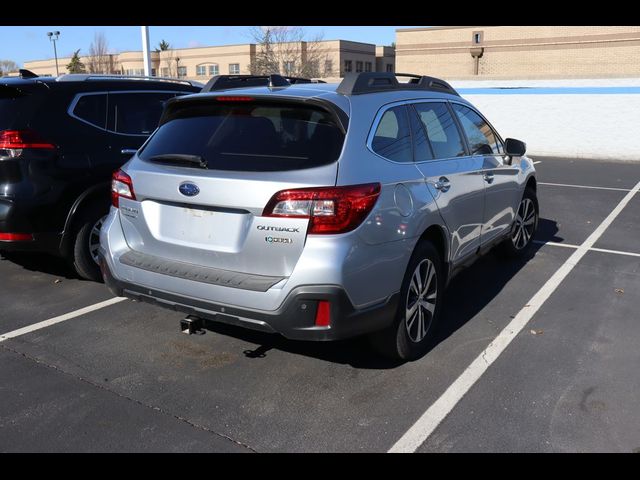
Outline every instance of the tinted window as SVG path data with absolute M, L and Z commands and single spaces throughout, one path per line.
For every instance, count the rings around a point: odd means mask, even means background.
M 452 104 L 453 108 L 457 115 L 468 140 L 470 149 L 472 154 L 499 154 L 503 151 L 496 136 L 489 125 L 475 112 L 469 108 L 459 104 Z
M 432 148 L 435 158 L 452 158 L 466 155 L 462 140 L 459 132 L 454 120 L 445 103 L 419 103 L 414 106 L 425 129 Z
M 73 110 L 73 114 L 77 117 L 104 130 L 106 122 L 107 100 L 107 94 L 98 94 L 96 95 L 84 95 L 79 98 Z
M 222 103 L 224 104 L 184 107 L 176 112 L 168 122 L 162 125 L 152 137 L 140 154 L 141 158 L 147 160 L 156 155 L 177 153 L 202 156 L 207 162 L 209 169 L 245 171 L 274 171 L 304 169 L 335 162 L 341 153 L 344 136 L 329 113 L 317 108 L 290 104 L 280 105 L 252 103 L 248 104 Z
M 434 157 L 431 147 L 424 128 L 417 114 L 413 108 L 409 108 L 408 113 L 410 115 L 410 119 L 412 134 L 414 154 L 414 161 L 420 162 L 433 159 Z
M 121 93 L 113 92 L 109 94 L 109 129 L 117 133 L 139 135 L 150 135 L 157 126 L 164 107 L 164 102 L 177 94 L 171 93 Z
M 399 162 L 412 162 L 413 158 L 410 129 L 406 107 L 403 105 L 388 109 L 382 116 L 376 129 L 372 143 L 372 150 L 381 156 Z

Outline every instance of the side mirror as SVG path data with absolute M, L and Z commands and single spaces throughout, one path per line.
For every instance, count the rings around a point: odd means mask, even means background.
M 526 151 L 526 144 L 519 140 L 511 138 L 507 138 L 505 141 L 505 147 L 506 155 L 511 157 L 515 156 L 519 157 L 525 155 Z

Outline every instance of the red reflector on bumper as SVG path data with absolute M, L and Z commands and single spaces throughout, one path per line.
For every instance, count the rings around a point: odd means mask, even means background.
M 330 325 L 330 305 L 329 301 L 324 301 L 320 300 L 318 304 L 315 320 L 315 326 L 321 326 L 325 327 Z
M 33 235 L 31 234 L 17 233 L 0 233 L 0 241 L 32 241 L 33 239 Z

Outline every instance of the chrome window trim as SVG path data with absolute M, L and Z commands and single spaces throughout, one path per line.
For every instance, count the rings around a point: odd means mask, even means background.
M 109 116 L 109 107 L 108 96 L 110 95 L 138 93 L 146 94 L 151 93 L 159 93 L 182 94 L 187 95 L 193 92 L 166 90 L 118 90 L 115 91 L 83 92 L 76 95 L 71 102 L 67 110 L 67 114 L 73 118 L 97 129 L 101 131 L 123 136 L 144 137 L 150 136 L 153 132 L 149 134 L 131 134 L 118 132 L 106 128 Z M 107 95 L 107 104 L 105 122 L 105 126 L 104 128 L 94 124 L 78 116 L 73 112 L 77 104 L 82 97 L 91 95 Z
M 465 147 L 465 155 L 455 157 L 437 158 L 416 162 L 398 162 L 382 156 L 373 150 L 372 142 L 379 123 L 382 117 L 387 110 L 400 105 L 409 105 L 421 103 L 443 103 L 446 105 L 449 101 L 448 99 L 438 98 L 418 98 L 414 99 L 408 99 L 392 102 L 381 106 L 375 116 L 366 141 L 366 146 L 369 151 L 378 157 L 388 162 L 399 165 L 422 165 L 428 163 L 452 160 L 456 160 L 473 157 L 473 155 L 469 155 L 466 146 L 466 141 L 464 137 L 461 137 Z M 460 102 L 461 104 L 466 106 L 467 104 Z M 459 133 L 463 135 L 464 131 Z

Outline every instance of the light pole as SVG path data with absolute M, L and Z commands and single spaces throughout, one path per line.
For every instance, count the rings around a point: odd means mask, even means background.
M 54 52 L 56 67 L 56 76 L 59 76 L 58 63 L 57 55 L 56 42 L 57 41 L 60 34 L 59 30 L 53 32 L 47 32 L 47 34 L 49 38 L 49 40 L 53 42 Z

